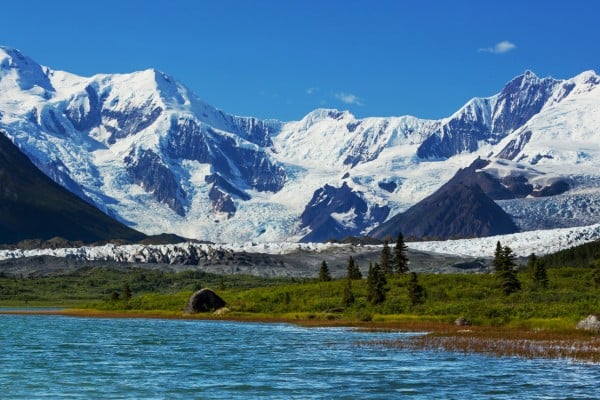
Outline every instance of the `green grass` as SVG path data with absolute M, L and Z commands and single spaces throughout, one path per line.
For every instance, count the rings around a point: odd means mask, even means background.
M 388 279 L 388 290 L 385 303 L 371 306 L 366 300 L 366 280 L 352 281 L 352 290 L 356 300 L 352 306 L 343 308 L 342 301 L 346 279 L 321 282 L 311 280 L 271 279 L 248 276 L 219 276 L 196 271 L 174 273 L 132 268 L 115 269 L 100 267 L 89 267 L 64 276 L 47 278 L 23 279 L 0 277 L 0 305 L 8 306 L 27 305 L 52 305 L 85 307 L 106 310 L 132 310 L 180 313 L 192 292 L 201 287 L 212 287 L 227 303 L 232 315 L 282 318 L 361 321 L 419 321 L 451 323 L 459 316 L 466 316 L 476 325 L 501 326 L 524 328 L 561 329 L 572 329 L 577 321 L 591 313 L 600 312 L 600 290 L 591 278 L 593 270 L 585 268 L 555 268 L 548 271 L 550 283 L 548 289 L 536 291 L 527 272 L 519 272 L 518 277 L 522 284 L 523 290 L 508 296 L 503 295 L 497 277 L 492 274 L 420 274 L 419 281 L 428 294 L 423 304 L 411 306 L 408 294 L 408 276 L 393 276 Z M 121 293 L 124 283 L 129 284 L 134 295 L 130 301 L 111 300 L 112 292 Z
M 192 292 L 202 287 L 248 288 L 294 282 L 290 279 L 272 279 L 241 275 L 221 276 L 200 271 L 168 272 L 143 268 L 126 267 L 120 268 L 97 266 L 89 266 L 64 275 L 48 277 L 26 278 L 11 277 L 0 275 L 0 306 L 35 306 L 39 305 L 72 306 L 81 306 L 91 303 L 96 303 L 100 304 L 109 300 L 113 293 L 121 293 L 125 284 L 129 285 L 135 295 L 134 299 L 150 294 L 167 296 L 171 294 L 182 292 Z

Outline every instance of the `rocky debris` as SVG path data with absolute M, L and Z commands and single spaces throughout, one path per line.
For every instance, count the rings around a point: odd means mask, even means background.
M 589 331 L 591 332 L 600 333 L 600 320 L 598 316 L 599 315 L 591 314 L 586 317 L 586 318 L 582 320 L 577 324 L 576 329 L 581 330 Z
M 223 316 L 227 314 L 231 311 L 228 307 L 223 307 L 214 311 L 213 315 L 218 316 Z
M 184 314 L 193 314 L 203 312 L 211 312 L 216 310 L 221 309 L 226 305 L 226 302 L 212 290 L 206 288 L 195 292 L 190 298 L 187 303 L 184 309 Z
M 318 268 L 322 261 L 326 261 L 333 277 L 340 278 L 346 276 L 349 255 L 351 254 L 365 276 L 369 263 L 379 262 L 382 247 L 361 244 L 344 246 L 334 246 L 322 251 L 298 250 L 276 254 L 254 252 L 238 251 L 208 243 L 183 243 L 174 245 L 131 245 L 119 246 L 111 244 L 97 248 L 85 247 L 65 250 L 59 249 L 44 252 L 17 250 L 0 251 L 0 257 L 5 259 L 0 261 L 0 274 L 25 277 L 52 276 L 69 273 L 83 267 L 99 266 L 113 268 L 143 268 L 177 272 L 187 270 L 195 270 L 224 275 L 244 274 L 267 277 L 284 277 L 313 278 L 318 275 Z M 471 257 L 434 253 L 409 249 L 410 270 L 419 273 L 486 273 L 491 271 L 490 259 L 475 259 Z
M 454 325 L 457 326 L 471 326 L 472 324 L 472 322 L 467 318 L 463 316 L 461 316 L 454 321 Z

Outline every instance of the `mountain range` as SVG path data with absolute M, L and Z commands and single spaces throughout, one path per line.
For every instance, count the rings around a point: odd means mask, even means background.
M 148 234 L 168 232 L 191 238 L 224 242 L 263 241 L 316 241 L 369 234 L 382 237 L 415 228 L 408 236 L 438 238 L 483 236 L 501 232 L 590 224 L 598 221 L 600 176 L 600 76 L 589 70 L 569 79 L 540 78 L 529 71 L 511 80 L 499 93 L 485 98 L 474 98 L 449 117 L 435 121 L 408 116 L 357 119 L 347 111 L 317 109 L 298 121 L 289 122 L 234 116 L 210 106 L 169 75 L 153 69 L 127 74 L 105 74 L 83 77 L 42 66 L 14 48 L 0 47 L 0 130 L 44 174 L 82 200 L 129 227 Z

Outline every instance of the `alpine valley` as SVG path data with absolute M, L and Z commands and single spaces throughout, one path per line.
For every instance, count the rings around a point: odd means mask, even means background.
M 569 79 L 540 78 L 528 71 L 512 80 L 498 93 L 486 98 L 474 98 L 448 118 L 427 121 L 412 116 L 357 118 L 345 111 L 316 109 L 299 121 L 285 122 L 230 115 L 206 103 L 169 75 L 152 69 L 134 73 L 83 77 L 42 66 L 15 49 L 0 46 L 0 131 L 43 173 L 76 196 L 133 229 L 148 234 L 167 232 L 189 238 L 223 242 L 322 241 L 366 234 L 380 238 L 402 231 L 406 237 L 439 239 L 478 237 L 522 231 L 591 225 L 600 222 L 600 76 L 589 70 Z M 9 166 L 1 174 L 11 174 Z

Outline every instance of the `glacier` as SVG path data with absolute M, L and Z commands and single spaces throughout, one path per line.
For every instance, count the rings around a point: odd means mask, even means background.
M 539 78 L 529 70 L 509 82 L 499 93 L 486 98 L 474 98 L 450 117 L 432 121 L 411 116 L 357 118 L 347 111 L 315 109 L 299 121 L 288 122 L 230 115 L 211 106 L 169 75 L 153 69 L 126 74 L 102 74 L 84 77 L 42 66 L 15 49 L 0 46 L 0 128 L 46 175 L 96 207 L 134 228 L 148 234 L 170 232 L 189 238 L 218 242 L 295 242 L 310 237 L 313 227 L 300 218 L 311 211 L 311 199 L 326 188 L 348 188 L 366 207 L 337 209 L 324 206 L 331 225 L 322 228 L 324 233 L 338 225 L 345 234 L 363 234 L 393 215 L 404 210 L 435 191 L 459 169 L 470 165 L 478 156 L 492 161 L 484 170 L 493 177 L 522 176 L 539 193 L 561 179 L 570 184 L 566 193 L 542 198 L 519 198 L 497 201 L 524 230 L 590 225 L 599 221 L 600 165 L 600 76 L 589 70 L 569 79 Z M 378 211 L 387 206 L 386 215 Z M 553 224 L 552 215 L 560 216 Z

